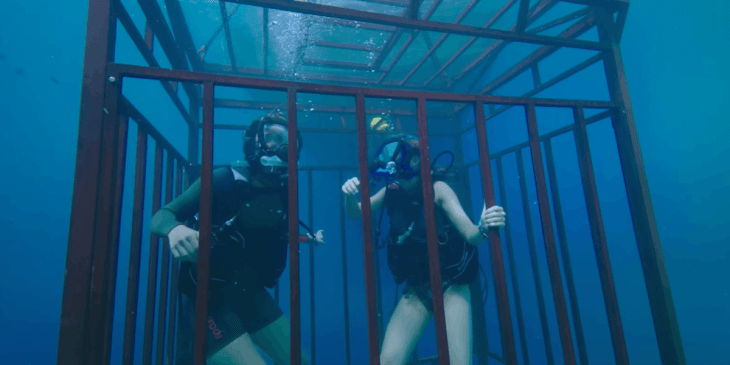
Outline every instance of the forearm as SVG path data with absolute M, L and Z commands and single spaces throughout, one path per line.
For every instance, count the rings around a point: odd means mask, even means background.
M 358 203 L 355 196 L 353 195 L 350 195 L 346 196 L 346 212 L 348 216 L 348 217 L 353 219 L 361 217 L 361 208 L 360 203 Z
M 485 239 L 482 235 L 479 226 L 470 223 L 464 227 L 457 227 L 463 236 L 469 244 L 474 245 L 478 245 L 485 241 Z
M 150 228 L 152 233 L 159 236 L 164 237 L 168 235 L 171 230 L 182 223 L 178 222 L 174 213 L 167 209 L 164 208 L 155 213 L 150 224 Z

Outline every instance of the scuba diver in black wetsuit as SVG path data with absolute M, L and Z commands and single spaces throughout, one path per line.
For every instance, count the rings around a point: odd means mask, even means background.
M 389 216 L 390 229 L 387 240 L 388 265 L 397 283 L 406 283 L 406 288 L 387 326 L 380 357 L 381 365 L 400 365 L 405 364 L 428 323 L 433 312 L 420 170 L 420 159 L 417 136 L 404 135 L 388 139 L 379 149 L 370 167 L 372 177 L 387 177 L 386 186 L 370 198 L 372 212 L 385 207 Z M 456 365 L 472 364 L 471 307 L 469 283 L 477 277 L 479 269 L 477 250 L 477 245 L 484 241 L 490 227 L 498 228 L 505 225 L 505 211 L 498 206 L 483 209 L 479 226 L 474 225 L 465 213 L 452 189 L 443 181 L 445 172 L 439 169 L 433 173 L 436 222 L 438 237 L 441 274 L 444 293 L 444 304 L 450 363 Z M 347 196 L 346 204 L 348 215 L 354 218 L 361 214 L 360 203 L 355 199 L 359 189 L 359 180 L 353 177 L 343 185 L 342 190 Z
M 265 364 L 254 345 L 258 346 L 278 364 L 290 364 L 290 327 L 281 310 L 266 289 L 274 287 L 286 265 L 288 242 L 288 209 L 287 160 L 288 134 L 286 120 L 277 114 L 270 114 L 253 122 L 244 134 L 244 150 L 246 160 L 213 170 L 213 232 L 210 265 L 209 309 L 206 331 L 208 365 Z M 192 364 L 192 350 L 197 272 L 196 268 L 199 232 L 180 223 L 193 219 L 200 206 L 200 181 L 196 181 L 189 189 L 155 214 L 150 227 L 153 233 L 168 237 L 172 254 L 181 264 L 179 275 L 180 313 L 176 364 Z M 305 226 L 309 233 L 300 236 L 299 241 L 315 244 L 324 243 L 321 231 L 314 233 Z M 299 135 L 296 142 L 300 151 L 303 143 Z

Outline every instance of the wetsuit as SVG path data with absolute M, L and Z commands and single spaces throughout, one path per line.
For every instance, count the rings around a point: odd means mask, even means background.
M 229 167 L 222 167 L 213 171 L 213 228 L 214 236 L 212 242 L 207 331 L 207 349 L 206 354 L 208 358 L 245 333 L 257 332 L 281 317 L 283 313 L 265 288 L 273 288 L 286 266 L 288 239 L 287 199 L 287 185 L 267 188 L 252 179 L 246 163 L 237 163 Z M 197 272 L 195 263 L 182 262 L 179 271 L 180 311 L 177 351 L 178 364 L 191 360 L 194 320 Z M 188 190 L 154 215 L 151 226 L 154 233 L 165 237 L 175 227 L 193 218 L 199 209 L 200 201 L 200 182 L 196 181 Z
M 388 189 L 385 193 L 385 206 L 388 213 L 390 224 L 387 249 L 388 264 L 397 284 L 406 283 L 406 293 L 415 293 L 427 308 L 432 311 L 432 302 L 425 219 L 421 189 L 410 193 L 400 189 Z M 435 214 L 438 237 L 442 284 L 444 291 L 452 284 L 468 284 L 478 276 L 479 268 L 477 247 L 468 243 L 467 241 L 445 215 L 442 209 L 436 206 Z

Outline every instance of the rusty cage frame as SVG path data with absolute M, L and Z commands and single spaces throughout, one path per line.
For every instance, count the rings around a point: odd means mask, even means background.
M 371 66 L 384 73 L 375 86 L 394 86 L 390 89 L 294 82 L 246 76 L 276 76 L 276 70 L 238 69 L 233 52 L 229 52 L 231 66 L 205 65 L 196 53 L 178 0 L 165 0 L 171 25 L 169 29 L 156 0 L 137 0 L 148 21 L 144 34 L 137 30 L 120 0 L 90 0 L 84 61 L 78 144 L 57 364 L 109 365 L 122 197 L 129 119 L 138 124 L 129 283 L 125 318 L 123 364 L 131 365 L 133 360 L 138 291 L 148 136 L 155 141 L 152 211 L 159 209 L 162 203 L 163 159 L 167 158 L 164 202 L 168 202 L 198 175 L 191 162 L 198 159 L 198 132 L 202 127 L 202 144 L 199 273 L 198 298 L 206 298 L 210 248 L 213 128 L 213 112 L 214 106 L 227 101 L 214 99 L 214 86 L 231 86 L 286 91 L 288 111 L 297 110 L 296 95 L 301 92 L 355 96 L 359 169 L 363 196 L 369 196 L 364 97 L 388 97 L 416 100 L 421 156 L 429 161 L 426 101 L 466 102 L 474 106 L 482 187 L 487 204 L 495 204 L 490 160 L 495 160 L 500 184 L 503 190 L 502 155 L 529 147 L 534 167 L 540 215 L 565 364 L 587 363 L 577 306 L 572 304 L 579 361 L 575 354 L 560 269 L 540 143 L 544 142 L 566 279 L 571 304 L 576 300 L 557 193 L 550 138 L 569 131 L 574 131 L 589 220 L 616 363 L 625 365 L 629 362 L 608 253 L 586 130 L 587 124 L 607 118 L 612 120 L 662 364 L 686 364 L 685 357 L 647 184 L 619 46 L 629 0 L 542 0 L 530 9 L 529 0 L 510 0 L 495 18 L 519 1 L 518 23 L 507 32 L 457 24 L 478 0 L 473 0 L 453 24 L 427 20 L 435 5 L 419 20 L 420 0 L 366 0 L 405 6 L 402 16 L 392 16 L 311 3 L 282 0 L 227 0 L 234 3 L 257 6 L 272 9 L 322 16 L 344 26 L 359 20 L 394 32 Z M 543 45 L 536 52 L 473 95 L 416 90 L 407 81 L 449 34 L 499 39 L 454 79 L 462 78 L 470 68 L 490 61 L 504 42 L 517 41 Z M 120 92 L 124 78 L 158 79 L 189 126 L 188 157 L 177 151 Z M 525 107 L 529 142 L 490 156 L 487 144 L 484 104 L 517 105 Z M 433 192 L 429 170 L 423 168 L 424 191 L 438 355 L 429 361 L 442 365 L 449 364 L 434 218 Z M 404 80 L 382 82 L 395 61 L 382 69 L 383 55 L 392 50 L 402 30 L 444 32 L 442 36 Z M 539 99 L 532 96 L 599 61 L 604 62 L 610 101 Z M 492 230 L 489 237 L 503 355 L 487 354 L 508 365 L 518 364 L 500 236 Z M 176 301 L 160 295 L 159 336 L 153 344 L 155 301 L 153 294 L 147 305 L 142 364 L 152 364 L 152 346 L 158 348 L 155 363 L 161 365 L 172 358 Z M 370 364 L 379 364 L 379 341 L 370 203 L 363 200 L 363 230 Z M 535 64 L 560 47 L 596 50 L 600 53 L 547 82 L 540 83 Z M 528 21 L 561 1 L 588 6 L 583 10 L 539 27 L 545 29 L 585 16 L 584 20 L 555 38 L 525 31 Z M 291 321 L 292 364 L 300 364 L 301 338 L 298 241 L 295 235 L 290 237 Z M 572 107 L 575 123 L 542 136 L 538 135 L 535 106 Z M 150 67 L 113 63 L 117 24 L 122 24 Z M 535 76 L 535 90 L 522 97 L 499 97 L 487 94 L 530 68 Z M 290 230 L 298 230 L 298 195 L 297 149 L 289 146 Z M 173 299 L 176 291 L 177 265 L 170 263 L 169 247 L 162 245 L 161 292 L 166 294 L 169 280 Z M 148 293 L 156 293 L 159 237 L 151 236 Z M 195 331 L 195 365 L 205 364 L 205 331 Z M 156 36 L 174 69 L 161 69 L 151 51 Z M 196 328 L 205 327 L 207 300 L 197 299 Z M 599 43 L 574 39 L 592 25 L 598 26 Z M 525 337 L 518 293 L 515 289 L 518 327 L 523 352 Z M 310 80 L 358 83 L 361 79 L 320 75 Z M 227 13 L 221 1 L 221 13 L 229 50 L 231 42 Z M 296 113 L 288 112 L 290 139 L 297 133 Z M 186 108 L 177 95 L 179 84 L 189 94 L 190 106 Z M 606 108 L 606 112 L 586 119 L 583 108 Z M 331 67 L 353 67 L 326 60 L 302 60 Z M 323 44 L 332 47 L 359 49 L 347 44 Z M 511 241 L 507 234 L 508 259 L 512 262 Z M 401 57 L 414 35 L 395 55 Z M 439 75 L 460 53 L 439 68 Z

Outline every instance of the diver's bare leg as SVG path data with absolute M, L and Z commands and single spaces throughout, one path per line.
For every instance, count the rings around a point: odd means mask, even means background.
M 291 365 L 290 336 L 290 324 L 286 317 L 283 316 L 267 326 L 251 335 L 253 342 L 267 354 L 273 361 L 277 365 Z M 301 364 L 304 365 L 309 364 L 306 358 L 303 354 Z
M 265 361 L 261 356 L 255 346 L 250 335 L 248 334 L 244 334 L 211 357 L 208 362 L 211 365 L 238 365 L 242 364 L 251 365 L 265 365 Z
M 388 324 L 384 338 L 380 358 L 381 365 L 404 365 L 412 352 L 431 318 L 431 314 L 428 310 L 416 295 L 408 294 L 404 294 L 397 306 Z
M 455 365 L 471 365 L 473 360 L 472 351 L 472 327 L 470 295 L 470 290 L 468 285 L 452 285 L 444 292 L 444 305 L 449 354 L 450 364 Z

